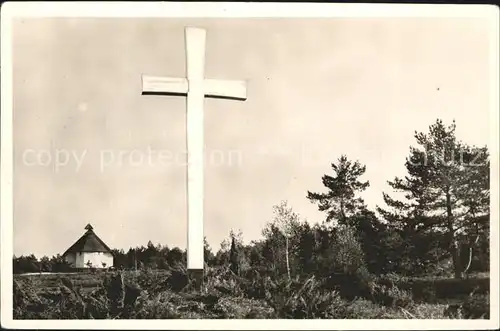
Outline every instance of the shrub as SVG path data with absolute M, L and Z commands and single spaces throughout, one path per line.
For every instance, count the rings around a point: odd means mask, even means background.
M 490 300 L 489 294 L 472 294 L 462 303 L 461 307 L 465 318 L 472 319 L 490 319 Z
M 92 319 L 105 319 L 110 318 L 108 302 L 105 299 L 104 295 L 97 291 L 89 295 L 84 298 L 85 302 L 86 310 L 86 317 Z
M 178 265 L 177 266 L 173 268 L 170 270 L 170 274 L 166 280 L 166 285 L 173 291 L 178 292 L 184 289 L 189 283 L 189 279 L 187 270 L 184 266 Z
M 245 296 L 249 298 L 254 298 L 250 295 L 248 295 L 247 291 L 251 293 L 254 288 L 254 284 L 252 280 L 246 279 L 237 275 L 229 268 L 222 266 L 224 267 L 211 268 L 208 270 L 205 278 L 204 287 L 205 291 L 214 290 L 222 294 L 227 295 L 231 295 L 237 297 Z
M 331 274 L 325 281 L 325 287 L 330 290 L 338 292 L 341 297 L 347 300 L 353 300 L 358 297 L 363 297 L 367 298 L 370 297 L 372 284 L 374 281 L 374 277 L 370 274 L 368 272 L 366 268 L 362 267 L 357 270 L 352 274 L 338 273 Z
M 49 301 L 40 296 L 37 292 L 33 283 L 30 279 L 26 279 L 23 283 L 14 279 L 13 284 L 13 317 L 16 319 L 35 319 L 46 310 L 49 305 Z
M 269 318 L 273 316 L 274 310 L 266 304 L 256 300 L 252 299 L 245 298 L 225 297 L 221 297 L 214 306 L 213 311 L 218 314 L 218 318 L 229 318 L 234 319 L 253 318 L 262 319 Z
M 353 319 L 378 319 L 387 318 L 387 311 L 386 307 L 378 305 L 371 301 L 363 299 L 356 299 L 347 304 L 344 316 L 339 316 L 336 318 Z
M 270 293 L 271 289 L 276 286 L 269 275 L 263 275 L 259 272 L 255 270 L 252 272 L 247 272 L 247 278 L 242 279 L 239 283 L 240 290 L 245 297 L 252 299 L 262 300 L 271 295 Z
M 124 306 L 125 293 L 125 289 L 124 278 L 122 273 L 118 273 L 110 276 L 111 277 L 106 277 L 104 283 L 104 287 L 106 292 L 106 296 L 110 304 L 110 310 L 112 315 L 118 314 L 119 310 L 123 308 Z
M 411 293 L 405 290 L 401 289 L 392 283 L 387 284 L 383 282 L 381 283 L 373 283 L 371 289 L 371 298 L 373 302 L 389 307 L 402 307 L 402 308 L 410 306 L 413 304 L 413 299 Z
M 360 269 L 367 269 L 362 248 L 353 228 L 348 226 L 341 226 L 335 229 L 334 244 L 334 265 L 335 272 L 353 275 Z
M 327 318 L 331 319 L 362 318 L 489 318 L 489 295 L 487 279 L 456 280 L 428 278 L 413 279 L 391 274 L 375 277 L 368 273 L 364 268 L 360 268 L 351 275 L 341 273 L 333 275 L 330 279 L 320 280 L 313 276 L 304 280 L 299 276 L 290 280 L 286 277 L 275 279 L 256 271 L 243 273 L 246 278 L 236 275 L 227 267 L 211 267 L 206 270 L 204 286 L 200 289 L 189 286 L 185 266 L 166 271 L 117 272 L 98 275 L 80 273 L 66 277 L 58 275 L 15 277 L 13 287 L 14 319 L 86 319 L 135 318 L 139 319 L 172 318 L 285 318 L 303 319 Z M 456 304 L 416 304 L 410 290 L 424 298 L 452 293 L 454 285 L 458 294 L 471 290 Z M 357 295 L 365 297 L 361 298 L 345 299 Z M 94 283 L 94 290 L 86 284 Z
M 266 299 L 270 306 L 274 308 L 274 313 L 276 318 L 293 318 L 304 319 L 327 318 L 334 318 L 345 315 L 345 311 L 346 305 L 337 292 L 333 291 L 325 290 L 314 276 L 302 283 L 297 280 L 283 280 L 271 286 L 269 293 Z
M 489 278 L 474 278 L 466 279 L 444 278 L 416 278 L 414 279 L 409 279 L 399 283 L 398 286 L 412 291 L 414 299 L 418 301 L 435 302 L 439 299 L 444 299 L 461 298 L 468 295 L 472 292 L 479 294 L 489 293 Z
M 61 283 L 60 288 L 61 297 L 58 301 L 58 307 L 60 311 L 60 319 L 81 319 L 87 317 L 87 313 L 85 303 L 80 292 L 80 289 L 75 287 L 70 279 L 63 276 L 60 280 Z
M 172 294 L 168 292 L 162 292 L 151 298 L 147 293 L 143 293 L 137 300 L 137 305 L 135 311 L 131 314 L 131 318 L 138 319 L 165 319 L 180 318 L 182 313 L 178 311 L 177 305 L 171 302 L 169 296 Z

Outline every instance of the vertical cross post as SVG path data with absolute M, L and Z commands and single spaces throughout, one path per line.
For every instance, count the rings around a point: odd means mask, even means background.
M 187 263 L 191 279 L 198 288 L 203 282 L 204 254 L 204 206 L 203 202 L 204 194 L 203 176 L 204 172 L 203 160 L 204 134 L 203 126 L 204 120 L 204 114 L 203 110 L 204 102 L 204 94 L 203 87 L 205 60 L 205 45 L 206 35 L 204 30 L 198 29 L 186 29 L 186 47 L 188 91 L 187 94 L 187 115 L 186 119 L 187 131 L 188 168 L 187 173 L 188 214 L 188 232 Z

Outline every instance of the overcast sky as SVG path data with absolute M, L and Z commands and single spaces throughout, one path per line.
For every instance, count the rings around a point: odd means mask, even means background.
M 414 130 L 426 130 L 438 117 L 449 123 L 455 118 L 459 137 L 470 144 L 486 145 L 489 139 L 489 33 L 487 22 L 473 19 L 82 19 L 28 19 L 14 23 L 14 254 L 34 253 L 38 256 L 62 253 L 83 234 L 85 225 L 90 222 L 99 236 L 112 248 L 127 248 L 151 242 L 186 247 L 186 169 L 184 160 L 186 99 L 178 96 L 141 96 L 141 74 L 185 77 L 184 25 L 207 28 L 206 78 L 248 80 L 248 99 L 244 101 L 205 99 L 205 235 L 216 250 L 232 228 L 242 230 L 246 241 L 259 238 L 262 226 L 271 218 L 273 205 L 284 199 L 300 214 L 311 222 L 321 222 L 325 217 L 305 198 L 307 190 L 322 191 L 321 177 L 342 153 L 368 166 L 364 178 L 372 184 L 363 196 L 371 208 L 380 203 L 382 191 L 391 192 L 385 181 L 404 174 L 404 160 L 414 139 Z

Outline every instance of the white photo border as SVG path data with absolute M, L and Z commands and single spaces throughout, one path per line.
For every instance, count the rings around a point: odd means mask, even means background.
M 136 2 L 6 2 L 1 7 L 1 205 L 1 324 L 3 328 L 24 329 L 117 329 L 123 330 L 155 329 L 174 329 L 197 330 L 220 329 L 249 330 L 273 330 L 278 329 L 301 330 L 309 329 L 324 330 L 340 329 L 345 330 L 398 330 L 451 329 L 456 330 L 499 329 L 499 255 L 498 228 L 499 204 L 499 64 L 499 8 L 492 5 L 370 4 L 280 3 Z M 490 286 L 490 320 L 484 320 L 334 320 L 175 320 L 13 320 L 12 304 L 13 275 L 12 270 L 13 243 L 13 134 L 12 121 L 13 117 L 12 98 L 12 19 L 20 17 L 70 17 L 175 18 L 192 18 L 197 17 L 212 18 L 293 17 L 297 18 L 370 17 L 388 18 L 393 17 L 473 17 L 488 20 L 491 26 L 490 83 L 490 115 L 491 195 Z

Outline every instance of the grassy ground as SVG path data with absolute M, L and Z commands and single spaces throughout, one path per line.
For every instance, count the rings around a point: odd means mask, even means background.
M 74 274 L 14 275 L 14 318 L 24 319 L 125 318 L 157 319 L 176 318 L 399 318 L 489 318 L 489 278 L 485 275 L 464 280 L 429 278 L 405 278 L 394 276 L 379 277 L 376 281 L 367 284 L 369 291 L 354 298 L 346 298 L 340 290 L 326 289 L 323 282 L 312 277 L 306 279 L 289 281 L 285 279 L 277 281 L 266 278 L 243 279 L 226 270 L 209 270 L 202 288 L 194 288 L 183 270 L 174 269 L 169 271 L 148 271 L 116 273 L 80 273 Z

